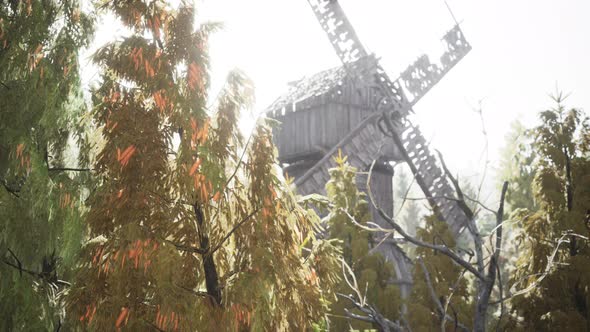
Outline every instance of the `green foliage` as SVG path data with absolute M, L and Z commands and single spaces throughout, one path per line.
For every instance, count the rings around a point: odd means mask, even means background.
M 354 273 L 361 291 L 366 296 L 367 302 L 376 307 L 382 315 L 394 322 L 399 316 L 401 300 L 398 287 L 390 283 L 395 277 L 392 264 L 385 261 L 384 257 L 369 247 L 371 235 L 352 223 L 349 216 L 353 217 L 358 223 L 363 224 L 371 220 L 368 204 L 364 193 L 358 191 L 355 180 L 357 170 L 346 162 L 346 158 L 336 157 L 337 166 L 330 170 L 330 179 L 326 186 L 327 197 L 331 203 L 329 213 L 326 219 L 331 238 L 340 240 L 342 246 L 343 258 L 352 269 Z M 371 325 L 360 321 L 343 318 L 347 315 L 343 309 L 352 309 L 349 300 L 339 298 L 331 307 L 333 315 L 330 326 L 334 331 L 345 331 L 351 327 L 357 329 L 370 329 Z M 338 286 L 337 291 L 344 294 L 349 294 L 353 292 L 343 279 Z
M 83 191 L 89 178 L 87 174 L 62 171 L 68 156 L 72 153 L 68 148 L 70 139 L 80 139 L 80 114 L 84 111 L 79 84 L 78 50 L 87 45 L 91 33 L 92 19 L 82 11 L 77 1 L 58 1 L 12 1 L 0 3 L 0 99 L 0 256 L 0 329 L 6 331 L 52 330 L 58 328 L 63 320 L 62 301 L 65 284 L 60 279 L 70 279 L 72 266 L 83 236 L 81 217 L 83 213 Z
M 566 109 L 562 104 L 563 98 L 559 95 L 555 97 L 556 107 L 540 113 L 541 124 L 531 131 L 533 139 L 533 150 L 538 156 L 532 190 L 538 205 L 538 211 L 522 209 L 515 212 L 515 219 L 519 220 L 523 229 L 518 239 L 522 247 L 516 272 L 511 281 L 518 290 L 531 286 L 533 290 L 523 296 L 515 297 L 512 302 L 514 315 L 522 318 L 520 322 L 512 321 L 511 325 L 528 330 L 590 330 L 590 313 L 589 309 L 590 293 L 590 250 L 587 240 L 569 235 L 563 238 L 569 242 L 563 243 L 556 242 L 565 234 L 577 234 L 588 237 L 588 220 L 590 201 L 590 160 L 588 160 L 589 138 L 589 128 L 587 119 L 579 109 Z M 556 255 L 549 271 L 545 274 L 550 257 L 557 247 Z
M 473 314 L 473 307 L 468 288 L 468 283 L 465 277 L 463 269 L 446 256 L 433 252 L 429 249 L 418 247 L 416 251 L 417 258 L 422 260 L 427 271 L 434 292 L 443 306 L 447 306 L 447 314 L 467 326 L 471 325 Z M 413 271 L 413 277 L 414 283 L 408 303 L 408 321 L 413 330 L 420 331 L 440 331 L 442 319 L 437 306 L 433 300 L 427 279 L 421 264 L 415 263 Z M 456 243 L 446 223 L 439 222 L 434 216 L 426 217 L 426 223 L 424 228 L 418 228 L 417 237 L 423 241 L 438 244 L 444 244 L 454 251 Z M 454 322 L 446 321 L 445 326 L 446 330 L 454 330 Z
M 534 164 L 536 154 L 534 154 L 531 148 L 532 142 L 531 134 L 520 121 L 516 120 L 510 124 L 510 130 L 505 139 L 505 145 L 501 153 L 500 168 L 498 178 L 509 182 L 509 189 L 506 196 L 507 212 L 523 207 L 533 212 L 537 207 L 532 192 L 532 185 L 535 174 Z

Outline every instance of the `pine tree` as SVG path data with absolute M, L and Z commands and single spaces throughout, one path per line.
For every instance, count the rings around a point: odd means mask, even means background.
M 84 110 L 80 89 L 78 57 L 79 50 L 88 44 L 93 23 L 89 15 L 82 11 L 77 1 L 28 1 L 0 2 L 0 254 L 0 329 L 4 331 L 34 331 L 59 329 L 63 316 L 62 298 L 71 276 L 71 268 L 82 238 L 83 190 L 87 185 L 88 173 L 66 171 L 66 162 L 71 151 L 68 142 L 74 139 L 82 148 L 79 154 L 81 163 L 75 166 L 85 167 L 87 146 L 79 117 Z
M 455 326 L 454 319 L 467 326 L 471 325 L 473 314 L 473 306 L 471 302 L 468 284 L 462 268 L 454 263 L 450 258 L 422 247 L 417 247 L 415 251 L 417 256 L 413 271 L 413 283 L 412 293 L 408 302 L 408 321 L 414 331 L 436 331 L 441 329 L 442 318 L 437 301 L 445 309 L 447 314 L 452 320 L 446 319 L 445 330 L 453 330 Z M 453 249 L 457 245 L 446 223 L 440 222 L 433 216 L 428 216 L 424 228 L 418 228 L 417 237 L 423 241 L 438 244 L 444 244 Z M 433 292 L 437 299 L 433 299 Z
M 579 109 L 567 109 L 562 105 L 563 99 L 559 93 L 555 98 L 556 107 L 540 113 L 541 125 L 533 129 L 533 152 L 538 155 L 532 191 L 538 204 L 538 211 L 519 210 L 515 218 L 520 221 L 523 230 L 518 239 L 521 244 L 521 253 L 512 283 L 516 289 L 533 289 L 523 295 L 514 297 L 512 303 L 515 316 L 522 318 L 511 323 L 526 330 L 590 330 L 589 292 L 590 286 L 590 251 L 587 240 L 578 236 L 588 236 L 590 209 L 590 162 L 587 157 L 590 146 L 590 129 L 587 119 Z
M 103 8 L 112 10 L 132 32 L 130 36 L 104 46 L 93 57 L 103 70 L 101 86 L 93 93 L 94 121 L 102 128 L 105 144 L 94 167 L 102 185 L 89 196 L 89 241 L 85 244 L 76 279 L 68 298 L 69 323 L 84 329 L 100 331 L 119 329 L 133 331 L 152 329 L 171 331 L 304 330 L 321 319 L 331 285 L 337 281 L 336 248 L 314 237 L 319 220 L 315 214 L 302 208 L 276 175 L 275 152 L 269 127 L 262 120 L 245 144 L 237 127 L 240 111 L 252 103 L 252 85 L 244 75 L 237 71 L 231 73 L 219 98 L 208 107 L 208 66 L 207 43 L 210 33 L 218 27 L 213 24 L 195 25 L 195 8 L 183 2 L 176 11 L 161 1 L 116 1 L 104 3 Z M 302 255 L 304 243 L 309 245 L 311 253 Z
M 367 302 L 376 307 L 383 316 L 393 321 L 399 319 L 401 301 L 398 287 L 390 282 L 396 277 L 391 262 L 386 262 L 383 256 L 370 247 L 371 239 L 371 234 L 361 229 L 350 220 L 352 216 L 358 223 L 363 224 L 371 220 L 370 212 L 365 194 L 359 191 L 356 186 L 356 174 L 357 170 L 346 162 L 346 157 L 339 156 L 335 158 L 337 166 L 330 170 L 330 179 L 326 186 L 327 197 L 331 205 L 326 220 L 331 238 L 341 240 L 343 260 L 352 268 L 361 291 L 366 298 Z M 356 329 L 368 329 L 372 328 L 371 324 L 351 319 L 344 318 L 346 314 L 345 309 L 352 309 L 350 302 L 346 299 L 339 298 L 331 307 L 333 316 L 331 320 L 331 328 L 335 331 L 344 331 L 352 327 Z M 343 294 L 351 294 L 351 289 L 343 279 L 338 286 L 337 291 Z

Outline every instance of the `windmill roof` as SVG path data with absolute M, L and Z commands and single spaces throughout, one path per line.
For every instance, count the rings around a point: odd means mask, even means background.
M 277 99 L 267 108 L 266 112 L 269 113 L 280 110 L 295 103 L 300 103 L 306 100 L 324 95 L 329 92 L 334 88 L 342 84 L 348 74 L 344 66 L 341 66 L 325 70 L 308 77 L 304 77 L 297 81 L 291 83 L 288 91 Z

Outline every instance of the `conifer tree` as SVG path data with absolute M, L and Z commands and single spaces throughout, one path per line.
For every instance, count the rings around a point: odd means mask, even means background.
M 302 208 L 276 176 L 275 153 L 269 128 L 262 120 L 245 144 L 237 127 L 240 111 L 251 104 L 253 87 L 244 75 L 236 71 L 231 73 L 219 98 L 209 106 L 207 96 L 209 78 L 207 44 L 210 33 L 218 27 L 213 24 L 195 24 L 195 9 L 184 1 L 177 10 L 161 1 L 107 1 L 101 7 L 112 11 L 131 31 L 130 36 L 106 45 L 95 54 L 94 60 L 103 70 L 101 86 L 93 94 L 95 122 L 102 128 L 105 144 L 94 166 L 102 184 L 89 198 L 88 226 L 90 239 L 85 245 L 77 276 L 68 298 L 70 323 L 84 329 L 100 331 L 119 329 L 133 331 L 152 329 L 167 331 L 305 330 L 322 317 L 326 297 L 337 278 L 335 248 L 314 238 L 318 217 Z M 312 251 L 304 256 L 301 249 L 307 241 Z
M 356 176 L 357 170 L 346 162 L 346 158 L 340 155 L 335 158 L 337 166 L 330 170 L 330 179 L 326 185 L 327 198 L 331 204 L 329 213 L 326 219 L 331 239 L 337 239 L 341 242 L 343 259 L 351 267 L 361 291 L 367 302 L 376 307 L 380 314 L 392 321 L 399 319 L 401 302 L 399 288 L 391 282 L 396 278 L 391 261 L 387 262 L 382 255 L 370 246 L 372 234 L 361 229 L 350 220 L 351 217 L 361 225 L 371 221 L 371 217 L 366 196 L 363 192 L 358 191 L 356 184 Z M 345 331 L 351 327 L 357 329 L 368 329 L 375 328 L 371 324 L 354 319 L 346 318 L 346 308 L 355 313 L 348 299 L 340 298 L 331 306 L 333 317 L 331 321 L 331 328 L 335 331 Z M 337 292 L 349 295 L 352 291 L 344 279 L 338 285 Z
M 443 316 L 440 311 L 441 305 L 446 314 L 453 319 L 446 319 L 444 325 L 447 330 L 454 330 L 456 320 L 466 326 L 471 325 L 473 313 L 473 305 L 471 301 L 468 285 L 463 269 L 454 263 L 450 258 L 423 247 L 416 247 L 416 258 L 413 271 L 413 283 L 412 293 L 408 302 L 408 317 L 409 323 L 413 330 L 420 331 L 432 331 L 441 330 Z M 453 249 L 456 247 L 456 242 L 446 223 L 439 222 L 434 216 L 428 216 L 424 228 L 418 228 L 417 237 L 423 241 L 438 244 L 444 244 Z
M 562 95 L 558 94 L 554 99 L 557 103 L 556 107 L 540 113 L 541 125 L 533 129 L 533 151 L 538 155 L 532 191 L 538 204 L 538 211 L 518 210 L 515 217 L 520 223 L 523 229 L 518 240 L 522 244 L 516 272 L 512 278 L 513 288 L 524 291 L 524 296 L 514 296 L 512 303 L 515 315 L 521 319 L 512 320 L 513 327 L 520 327 L 526 330 L 590 330 L 590 249 L 587 238 L 590 225 L 590 165 L 588 152 L 590 148 L 590 129 L 587 118 L 580 109 L 565 109 Z
M 88 149 L 79 116 L 84 110 L 79 81 L 78 51 L 89 43 L 93 22 L 76 0 L 34 1 L 0 1 L 0 258 L 0 331 L 35 331 L 60 329 L 63 318 L 62 298 L 71 276 L 70 270 L 81 243 L 83 232 L 81 220 L 83 201 L 83 189 L 88 178 L 84 163 Z M 67 163 L 71 138 L 81 146 L 79 165 Z

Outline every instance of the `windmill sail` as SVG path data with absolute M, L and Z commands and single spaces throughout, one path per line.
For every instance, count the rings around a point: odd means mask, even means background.
M 454 234 L 459 234 L 467 224 L 467 218 L 454 199 L 454 190 L 436 158 L 430 151 L 427 143 L 417 126 L 412 125 L 406 116 L 414 105 L 455 65 L 472 49 L 465 39 L 458 24 L 443 37 L 447 51 L 440 57 L 440 65 L 431 64 L 427 56 L 421 56 L 415 63 L 408 67 L 397 80 L 392 81 L 373 56 L 368 55 L 352 26 L 336 0 L 307 0 L 347 71 L 354 74 L 361 83 L 374 87 L 386 102 L 387 112 L 396 113 L 402 117 L 396 133 L 392 133 L 398 149 L 408 164 L 433 209 L 450 227 Z M 345 154 L 354 159 L 356 165 L 370 165 L 382 147 L 384 138 L 376 124 L 381 114 L 377 113 L 368 117 L 338 143 L 320 160 L 294 183 L 305 193 L 327 182 L 329 178 L 328 169 L 333 167 L 332 156 L 340 149 Z

